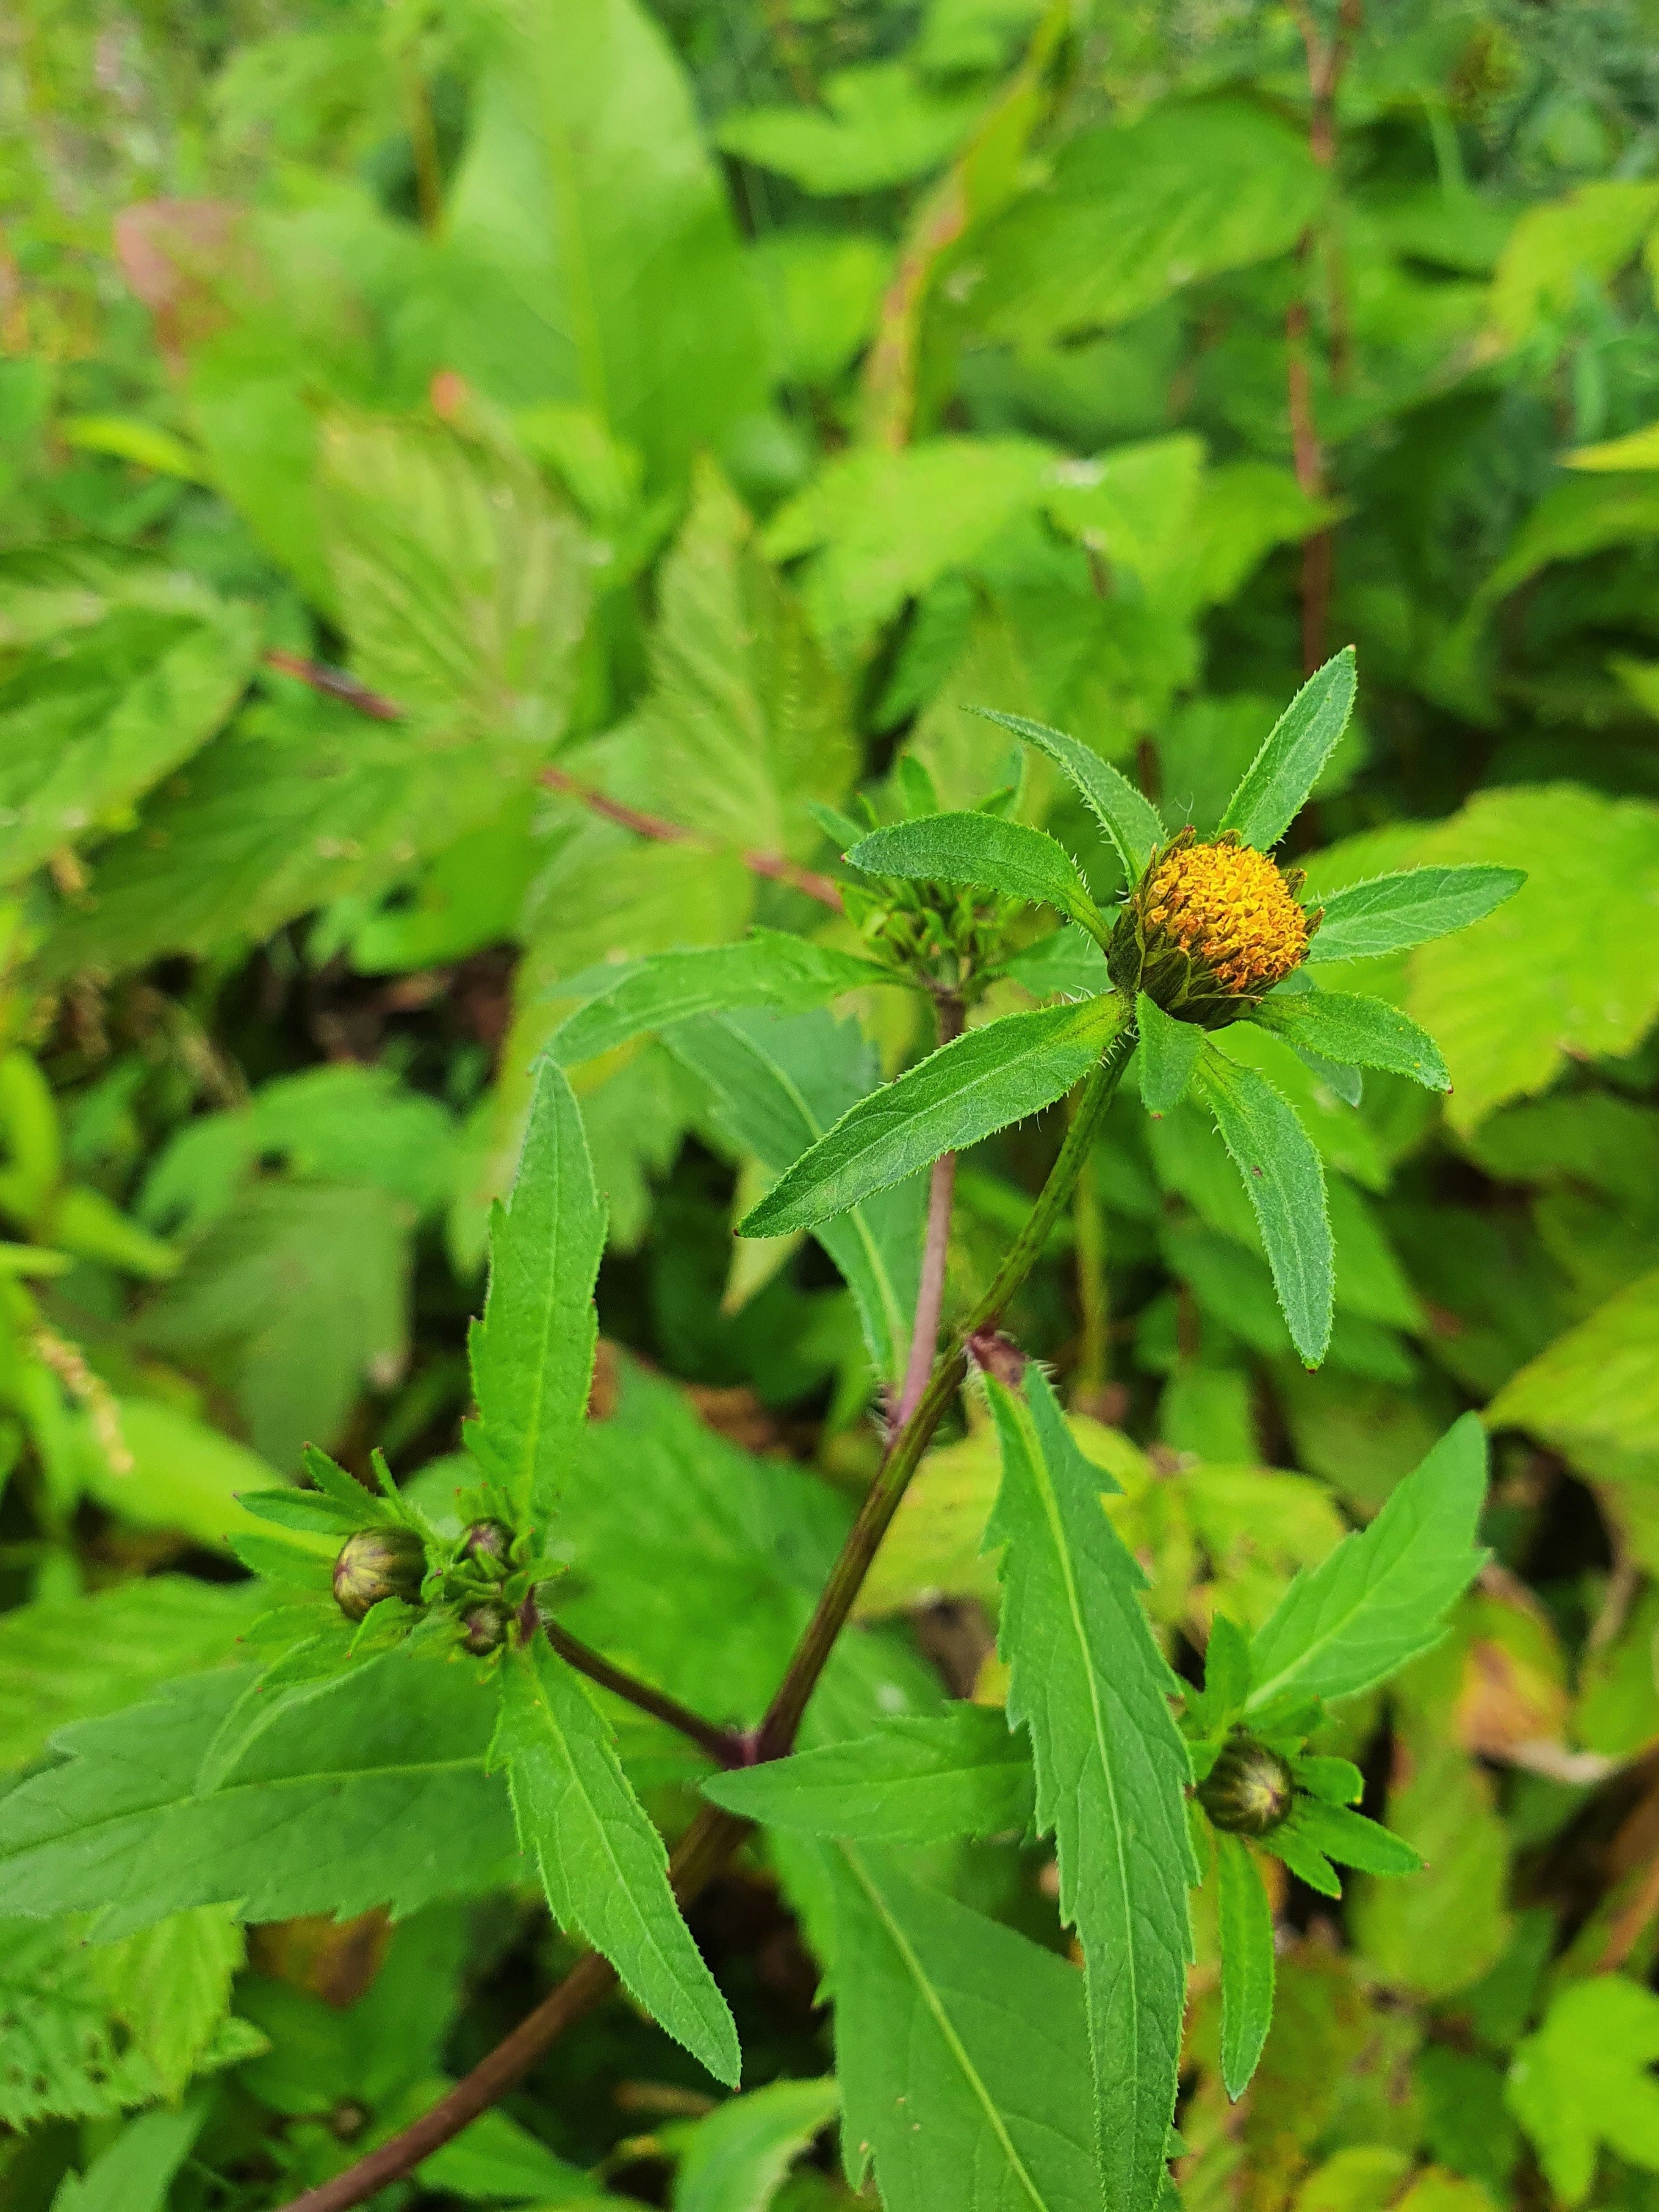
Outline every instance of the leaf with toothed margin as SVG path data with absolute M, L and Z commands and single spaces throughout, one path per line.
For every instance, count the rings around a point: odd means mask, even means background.
M 988 814 L 965 811 L 939 813 L 890 825 L 861 838 L 845 855 L 850 863 L 868 873 L 974 886 L 1035 904 L 1046 904 L 1080 924 L 1103 942 L 1109 932 L 1076 863 L 1058 842 L 1041 830 Z
M 1142 1103 L 1154 1115 L 1170 1112 L 1186 1096 L 1196 1071 L 1206 1034 L 1197 1024 L 1179 1021 L 1168 1014 L 1144 993 L 1139 993 L 1136 1002 L 1140 1061 L 1139 1085 Z
M 1229 2099 L 1236 2101 L 1248 2085 L 1260 2059 L 1272 2019 L 1276 1978 L 1272 1908 L 1259 1869 L 1248 1845 L 1238 1837 L 1217 1830 L 1213 1835 L 1222 1978 L 1221 2059 L 1224 2084 Z
M 1016 1013 L 969 1030 L 857 1103 L 792 1166 L 738 1229 L 746 1237 L 776 1236 L 826 1221 L 950 1152 L 962 1150 L 1054 1102 L 1090 1071 L 1126 1018 L 1121 1000 L 1107 995 L 1081 1003 Z
M 1355 884 L 1332 894 L 1324 904 L 1321 924 L 1310 940 L 1306 957 L 1310 965 L 1386 956 L 1454 933 L 1480 921 L 1516 892 L 1527 880 L 1523 870 L 1489 864 L 1418 867 Z
M 1347 726 L 1355 700 L 1357 673 L 1354 649 L 1348 646 L 1309 677 L 1273 728 L 1228 804 L 1219 830 L 1236 830 L 1245 843 L 1264 852 L 1278 842 L 1300 809 Z
M 1093 811 L 1117 851 L 1131 885 L 1139 878 L 1154 851 L 1165 841 L 1165 830 L 1156 808 L 1119 772 L 1088 746 L 1064 732 L 1029 719 L 985 708 L 969 710 L 1011 731 L 1032 744 L 1056 763 Z
M 507 1203 L 492 1210 L 489 1280 L 483 1318 L 473 1325 L 469 1346 L 478 1416 L 464 1431 L 468 1447 L 513 1521 L 544 1528 L 553 1511 L 585 1419 L 598 1339 L 593 1290 L 605 1241 L 605 1213 L 595 1182 L 580 1109 L 562 1070 L 545 1057 L 538 1066 L 530 1116 L 517 1174 Z
M 581 1678 L 539 1638 L 510 1653 L 501 1674 L 500 1717 L 489 1757 L 507 1774 L 521 1846 L 539 1869 L 550 1910 L 562 1929 L 584 1936 L 611 1962 L 629 1993 L 720 2081 L 735 2087 L 742 2065 L 737 2035 L 727 2006 L 695 1944 L 670 1887 L 665 1848 L 623 1772 L 611 1732 Z
M 1334 1312 L 1334 1255 L 1321 1158 L 1293 1110 L 1264 1077 L 1207 1046 L 1194 1080 L 1244 1183 L 1261 1234 L 1279 1300 L 1297 1351 L 1311 1367 L 1322 1362 L 1329 1342 Z
M 1168 1702 L 1176 1685 L 1142 1607 L 1146 1577 L 1104 1513 L 1101 1492 L 1115 1485 L 1080 1451 L 1039 1368 L 1026 1366 L 1022 1397 L 988 1374 L 986 1381 L 1002 1449 L 1003 1478 L 986 1543 L 1003 1545 L 1000 1652 L 1010 1666 L 1007 1717 L 1028 1729 L 1036 1771 L 1038 1826 L 1056 1836 L 1061 1916 L 1076 1929 L 1084 1953 L 1097 2113 L 1106 2199 L 1115 2212 L 1152 2212 L 1165 2179 L 1166 2146 L 1176 2094 L 1188 1962 L 1193 1955 L 1186 1890 L 1194 1878 L 1183 1792 L 1191 1775 L 1188 1754 Z

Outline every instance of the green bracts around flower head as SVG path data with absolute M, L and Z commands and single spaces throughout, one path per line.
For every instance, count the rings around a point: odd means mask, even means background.
M 1266 993 L 1302 964 L 1320 916 L 1306 913 L 1297 898 L 1303 880 L 1299 872 L 1285 872 L 1267 856 L 1243 843 L 1236 831 L 1200 843 L 1188 828 L 1157 854 L 1121 912 L 1108 950 L 1111 980 L 1127 994 L 1143 994 L 1170 1017 L 1215 1030 L 1255 1012 Z
M 417 1601 L 427 1567 L 425 1548 L 420 1535 L 412 1528 L 393 1525 L 363 1528 L 349 1536 L 341 1548 L 332 1569 L 331 1587 L 336 1603 L 349 1620 L 361 1621 L 376 1604 L 392 1597 L 412 1604 Z

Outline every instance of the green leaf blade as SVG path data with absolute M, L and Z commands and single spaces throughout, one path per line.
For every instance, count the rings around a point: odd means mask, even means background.
M 544 1525 L 554 1509 L 586 1413 L 598 1336 L 592 1292 L 606 1234 L 605 1212 L 594 1181 L 579 1108 L 563 1073 L 549 1060 L 538 1068 L 519 1171 L 507 1206 L 496 1209 L 491 1224 L 489 1285 L 483 1318 L 472 1330 L 470 1348 L 478 1416 L 465 1432 L 474 1456 L 512 1514 Z
M 881 1844 L 926 1844 L 952 1836 L 987 1836 L 1025 1828 L 1034 1809 L 1030 1762 L 997 1710 L 959 1703 L 943 1717 L 895 1719 L 874 1735 L 795 1753 L 787 1759 L 710 1777 L 703 1783 L 703 1794 L 725 1808 L 750 1819 L 801 1833 Z
M 1139 1082 L 1142 1102 L 1150 1113 L 1162 1115 L 1179 1103 L 1189 1089 L 1201 1054 L 1206 1033 L 1196 1024 L 1175 1020 L 1144 993 L 1138 993 L 1136 1018 L 1140 1049 Z
M 849 991 L 894 980 L 890 974 L 871 962 L 775 931 L 759 930 L 741 944 L 663 952 L 631 965 L 564 1021 L 549 1047 L 562 1066 L 571 1066 L 616 1049 L 635 1037 L 701 1015 L 752 1006 L 787 1013 L 804 1011 Z
M 739 1226 L 744 1236 L 776 1236 L 830 1220 L 871 1194 L 917 1171 L 948 1151 L 961 1150 L 1054 1102 L 1087 1073 L 1124 1018 L 1115 1000 L 1103 999 L 1004 1017 L 959 1037 L 855 1106 L 788 1170 L 771 1193 Z
M 971 710 L 1036 745 L 1059 766 L 1096 816 L 1117 852 L 1131 884 L 1139 879 L 1154 851 L 1165 841 L 1165 829 L 1156 808 L 1117 770 L 1089 747 L 1067 734 L 1027 718 L 978 707 Z
M 871 2162 L 887 2212 L 1103 2212 L 1091 2129 L 1088 2044 L 1081 1979 L 1069 1965 L 1006 1928 L 915 1883 L 880 1855 L 844 1844 L 834 1848 L 836 2069 L 844 2093 L 843 2157 L 855 2187 Z
M 1230 2100 L 1236 2101 L 1249 2084 L 1258 2064 L 1272 2020 L 1275 1981 L 1273 1913 L 1259 1869 L 1243 1838 L 1218 1831 L 1214 1834 L 1217 1894 L 1222 1966 L 1221 2058 L 1224 2084 Z
M 608 1728 L 574 1672 L 539 1639 L 536 1647 L 515 1652 L 503 1674 L 501 1714 L 491 1761 L 506 1766 L 522 1847 L 538 1865 L 554 1918 L 567 1930 L 578 1930 L 609 1959 L 631 1995 L 716 2077 L 732 2087 L 738 2079 L 742 2057 L 728 2008 L 692 1940 L 670 1887 L 665 1847 L 622 1771 Z
M 963 811 L 944 813 L 890 825 L 864 837 L 845 855 L 849 863 L 871 874 L 973 885 L 1036 904 L 1047 904 L 1101 936 L 1105 927 L 1076 863 L 1056 841 L 1041 830 L 991 815 Z
M 1522 870 L 1489 864 L 1418 867 L 1358 883 L 1333 894 L 1324 905 L 1322 919 L 1310 944 L 1307 958 L 1309 965 L 1386 956 L 1461 930 L 1485 918 L 1521 888 L 1527 878 Z
M 1219 828 L 1237 830 L 1246 844 L 1265 852 L 1278 842 L 1300 809 L 1346 729 L 1352 710 L 1358 683 L 1354 649 L 1348 646 L 1310 677 L 1276 723 L 1229 803 Z
M 1320 1364 L 1328 1346 L 1334 1303 L 1334 1256 L 1321 1158 L 1292 1109 L 1263 1077 L 1211 1048 L 1203 1056 L 1195 1080 L 1251 1200 L 1285 1321 L 1297 1350 L 1310 1367 Z
M 1271 994 L 1256 1012 L 1255 1021 L 1285 1038 L 1299 1052 L 1310 1051 L 1341 1066 L 1358 1066 L 1400 1074 L 1429 1090 L 1449 1091 L 1452 1079 L 1435 1041 L 1414 1022 L 1383 1000 L 1312 989 Z
M 842 2101 L 839 2083 L 830 2075 L 821 2079 L 776 2081 L 717 2107 L 696 2127 L 676 2180 L 672 2212 L 764 2212 L 793 2161 L 836 2116 Z
M 1099 1495 L 1109 1480 L 1081 1454 L 1039 1369 L 1027 1367 L 1024 1402 L 995 1380 L 987 1382 L 1003 1450 L 1003 1480 L 987 1540 L 1005 1544 L 1000 1648 L 1011 1668 L 1007 1714 L 1029 1729 L 1036 1768 L 1038 1826 L 1056 1835 L 1062 1917 L 1076 1928 L 1085 1952 L 1097 2114 L 1107 2202 L 1124 2212 L 1150 2212 L 1164 2184 L 1191 1942 L 1186 1888 L 1194 1877 L 1183 1793 L 1191 1771 L 1167 1700 L 1174 1682 L 1141 1607 L 1142 1573 L 1107 1519 Z
M 1476 1415 L 1462 1418 L 1395 1490 L 1370 1526 L 1346 1537 L 1316 1570 L 1298 1576 L 1254 1640 L 1252 1711 L 1285 1693 L 1313 1694 L 1329 1701 L 1369 1688 L 1438 1639 L 1444 1613 L 1480 1567 L 1486 1555 L 1474 1541 L 1487 1479 L 1486 1434 Z

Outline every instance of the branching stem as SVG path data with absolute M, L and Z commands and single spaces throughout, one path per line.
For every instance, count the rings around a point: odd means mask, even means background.
M 1042 1252 L 1054 1224 L 1068 1202 L 1137 1040 L 1127 1018 L 1091 1075 L 1060 1153 L 1023 1229 L 982 1297 L 939 1355 L 915 1412 L 896 1431 L 763 1722 L 743 1748 L 746 1761 L 757 1763 L 788 1754 L 807 1706 L 905 1490 L 968 1370 L 971 1343 L 994 1325 Z M 592 2009 L 617 1983 L 614 1970 L 597 1954 L 586 1956 L 511 2033 L 420 2119 L 328 2183 L 291 2200 L 280 2212 L 347 2212 L 431 2155 L 520 2081 L 567 2027 Z M 670 1871 L 676 1894 L 684 1904 L 726 1866 L 749 1830 L 749 1824 L 708 1807 L 698 1813 L 671 1857 Z
M 684 1735 L 722 1765 L 732 1767 L 747 1764 L 746 1741 L 741 1734 L 706 1720 L 666 1694 L 641 1681 L 568 1633 L 556 1620 L 543 1616 L 540 1624 L 550 1644 L 576 1671 Z

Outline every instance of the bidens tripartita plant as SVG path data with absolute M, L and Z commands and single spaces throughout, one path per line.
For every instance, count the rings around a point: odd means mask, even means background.
M 1218 1601 L 1200 1690 L 1176 1674 L 1142 1608 L 1143 1574 L 1101 1504 L 1112 1482 L 1085 1454 L 1048 1380 L 998 1326 L 1066 1201 L 1130 1064 L 1151 1112 L 1198 1095 L 1243 1176 L 1296 1347 L 1316 1364 L 1330 1337 L 1334 1261 L 1319 1156 L 1278 1091 L 1226 1049 L 1236 1024 L 1267 1026 L 1350 1095 L 1366 1066 L 1447 1085 L 1433 1041 L 1382 1002 L 1319 989 L 1318 966 L 1391 952 L 1480 918 L 1521 881 L 1502 866 L 1422 869 L 1356 885 L 1314 908 L 1273 856 L 1352 712 L 1354 661 L 1345 653 L 1310 679 L 1267 738 L 1212 841 L 1169 829 L 1146 799 L 1075 738 L 993 714 L 1058 764 L 1116 848 L 1126 890 L 1112 915 L 1059 842 L 1014 818 L 1018 780 L 978 812 L 944 812 L 913 772 L 902 822 L 845 828 L 860 953 L 761 932 L 740 946 L 665 954 L 599 976 L 540 1067 L 516 1183 L 491 1224 L 489 1291 L 471 1341 L 471 1475 L 440 1505 L 378 1470 L 377 1493 L 312 1452 L 308 1486 L 244 1498 L 272 1533 L 238 1540 L 240 1556 L 272 1586 L 245 1666 L 178 1684 L 161 1703 L 65 1732 L 60 1765 L 15 1790 L 0 1811 L 9 1911 L 95 1913 L 94 1937 L 128 1933 L 184 1906 L 228 1901 L 251 1918 L 418 1905 L 497 1867 L 538 1880 L 556 1922 L 592 1953 L 497 2051 L 414 2124 L 293 2202 L 317 2212 L 362 2202 L 465 2128 L 616 1981 L 725 2085 L 742 2074 L 738 2032 L 681 1908 L 742 1847 L 767 1852 L 802 1917 L 833 1996 L 845 2165 L 895 2212 L 1030 2206 L 1149 2212 L 1168 2185 L 1194 1882 L 1213 1886 L 1223 1956 L 1223 2077 L 1235 2097 L 1250 2078 L 1272 2015 L 1274 1956 L 1263 1857 L 1334 1896 L 1337 1864 L 1409 1875 L 1414 1853 L 1360 1813 L 1358 1770 L 1311 1747 L 1327 1705 L 1369 1690 L 1429 1645 L 1478 1565 L 1485 1443 L 1473 1416 L 1453 1427 L 1372 1522 L 1297 1580 L 1253 1637 Z M 847 1277 L 890 1401 L 882 1466 L 800 1618 L 794 1654 L 769 1696 L 732 1713 L 693 1711 L 665 1665 L 590 1648 L 562 1618 L 582 1584 L 580 1498 L 605 1219 L 575 1096 L 562 1070 L 650 1030 L 703 1067 L 778 1179 L 744 1225 L 755 1237 L 811 1230 Z M 987 1400 L 1001 1449 L 1002 1486 L 984 1540 L 999 1553 L 1006 1707 L 947 1704 L 894 1717 L 843 1630 L 911 1474 L 964 1384 Z M 743 1073 L 749 1011 L 795 1013 L 878 982 L 922 994 L 937 1014 L 939 1048 L 817 1132 L 800 1092 Z M 1027 1222 L 972 1310 L 939 1327 L 956 1152 L 1075 1091 L 1066 1136 Z M 1050 1838 L 1082 1970 L 929 1883 L 929 1856 L 956 1838 L 1025 1832 Z M 706 1803 L 668 1848 L 641 1801 L 616 1720 L 628 1711 L 686 1746 Z M 1055 1002 L 969 1025 L 988 987 L 1009 975 Z M 1057 910 L 1068 933 L 1030 941 L 1031 908 Z M 927 1173 L 926 1212 L 885 1195 Z

